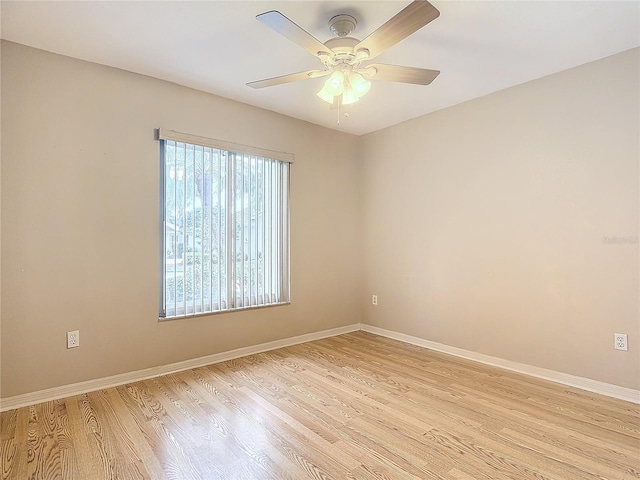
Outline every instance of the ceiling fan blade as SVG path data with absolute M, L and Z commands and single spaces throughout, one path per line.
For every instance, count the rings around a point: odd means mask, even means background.
M 257 15 L 256 19 L 305 49 L 313 55 L 317 57 L 320 52 L 330 53 L 330 50 L 318 40 L 306 31 L 278 11 L 270 11 Z
M 365 49 L 369 50 L 369 59 L 372 59 L 435 19 L 441 14 L 432 4 L 425 0 L 415 0 L 410 4 L 354 47 L 354 51 L 361 49 Z
M 311 78 L 316 78 L 331 73 L 331 71 L 313 70 L 301 72 L 261 80 L 247 83 L 247 86 L 257 89 L 292 82 L 303 80 Z
M 365 68 L 373 67 L 377 70 L 376 74 L 370 77 L 373 80 L 389 81 L 422 85 L 428 85 L 439 75 L 440 71 L 413 67 L 400 66 L 384 64 L 370 64 Z

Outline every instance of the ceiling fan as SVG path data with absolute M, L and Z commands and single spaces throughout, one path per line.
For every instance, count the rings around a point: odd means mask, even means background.
M 380 54 L 438 17 L 440 13 L 432 4 L 425 0 L 415 0 L 362 41 L 348 36 L 355 28 L 357 24 L 356 19 L 350 15 L 343 14 L 332 17 L 329 22 L 329 28 L 336 36 L 323 44 L 317 39 L 278 11 L 270 11 L 257 15 L 256 19 L 305 49 L 320 60 L 324 69 L 305 71 L 247 83 L 251 88 L 262 88 L 307 79 L 329 76 L 318 96 L 335 108 L 357 102 L 371 88 L 371 81 L 388 81 L 422 85 L 429 85 L 440 72 L 436 70 L 376 63 L 368 63 Z

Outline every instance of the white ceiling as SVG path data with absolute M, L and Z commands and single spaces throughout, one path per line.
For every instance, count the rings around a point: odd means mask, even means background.
M 315 96 L 324 79 L 313 79 L 256 90 L 245 86 L 246 82 L 322 67 L 318 59 L 255 19 L 257 14 L 270 10 L 278 10 L 323 42 L 331 38 L 326 22 L 337 13 L 349 13 L 357 18 L 358 26 L 351 36 L 362 39 L 406 6 L 410 1 L 210 1 L 188 2 L 164 1 L 15 1 L 1 0 L 1 35 L 3 39 L 50 51 L 163 79 L 274 111 L 317 124 L 359 135 L 373 131 L 493 92 L 614 54 L 640 45 L 640 1 L 466 1 L 432 0 L 442 14 L 436 20 L 388 50 L 374 61 L 441 70 L 440 76 L 428 87 L 376 81 L 366 97 L 350 108 L 350 116 L 336 126 L 337 112 Z

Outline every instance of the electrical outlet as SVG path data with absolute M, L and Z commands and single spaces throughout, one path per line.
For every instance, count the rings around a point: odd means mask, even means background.
M 75 331 L 71 331 L 67 332 L 67 347 L 68 349 L 78 347 L 79 345 L 79 331 L 77 330 Z
M 373 294 L 375 295 L 372 295 L 372 305 L 378 305 L 378 299 L 377 295 Z
M 617 350 L 626 351 L 628 350 L 627 339 L 627 334 L 615 333 L 614 334 L 614 348 Z

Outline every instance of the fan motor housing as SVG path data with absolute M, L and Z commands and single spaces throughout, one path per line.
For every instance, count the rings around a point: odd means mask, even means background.
M 325 46 L 336 52 L 341 52 L 352 51 L 355 46 L 361 41 L 357 39 L 352 37 L 339 37 L 330 39 L 324 43 Z
M 355 58 L 355 54 L 352 48 L 361 42 L 357 39 L 352 37 L 336 37 L 338 38 L 333 38 L 324 43 L 325 46 L 329 48 L 332 53 L 331 58 L 335 63 L 344 62 L 352 62 Z

